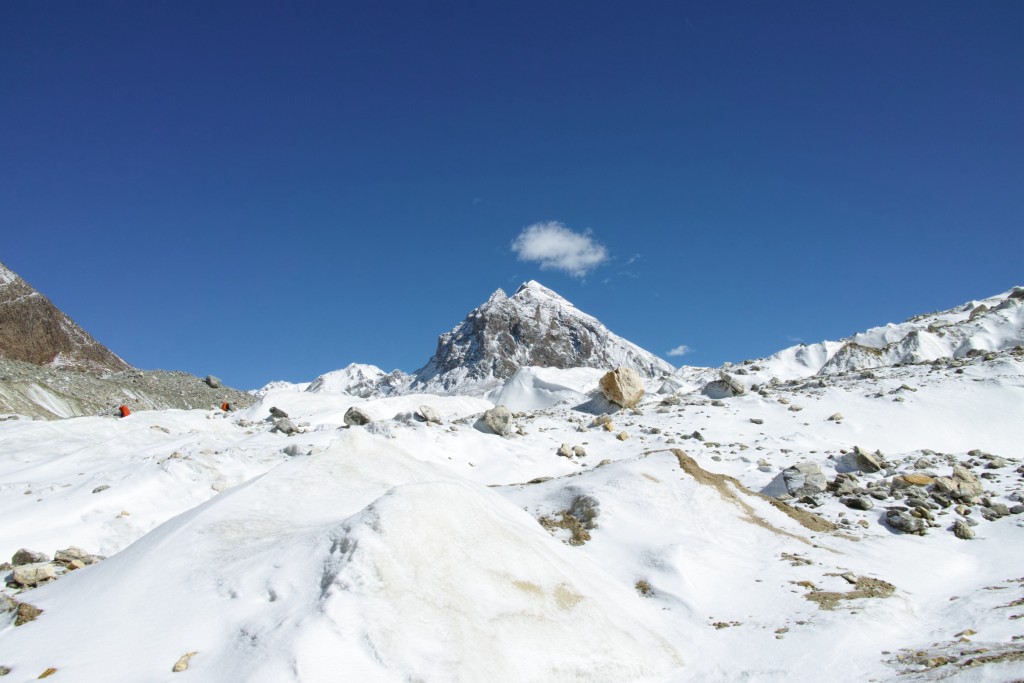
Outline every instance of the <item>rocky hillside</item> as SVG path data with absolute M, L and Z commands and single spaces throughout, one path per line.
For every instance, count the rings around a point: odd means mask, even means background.
M 0 357 L 40 365 L 99 374 L 107 372 L 121 372 L 131 370 L 131 366 L 101 344 L 15 273 L 0 263 Z
M 585 367 L 604 369 L 625 366 L 633 368 L 646 378 L 657 378 L 674 370 L 672 365 L 611 332 L 597 319 L 580 311 L 558 294 L 534 281 L 523 284 L 510 298 L 499 288 L 484 304 L 470 312 L 455 328 L 439 337 L 436 352 L 426 365 L 415 373 L 411 388 L 416 391 L 450 392 L 492 386 L 510 377 L 521 367 L 531 366 L 563 369 Z
M 203 409 L 218 407 L 227 402 L 236 407 L 250 406 L 256 399 L 250 394 L 222 386 L 212 378 L 214 387 L 204 380 L 184 372 L 128 370 L 124 372 L 108 373 L 102 376 L 21 362 L 0 359 L 0 414 L 17 415 L 43 419 L 53 419 L 97 415 L 115 415 L 119 406 L 126 403 L 132 411 L 162 409 Z

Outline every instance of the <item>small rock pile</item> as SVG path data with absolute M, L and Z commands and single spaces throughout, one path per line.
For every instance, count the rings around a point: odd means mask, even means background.
M 71 546 L 63 550 L 57 550 L 52 560 L 47 554 L 22 548 L 13 554 L 11 562 L 0 565 L 1 570 L 13 570 L 6 578 L 5 582 L 8 588 L 19 589 L 29 589 L 57 579 L 62 574 L 102 561 L 106 557 L 91 554 L 75 546 Z

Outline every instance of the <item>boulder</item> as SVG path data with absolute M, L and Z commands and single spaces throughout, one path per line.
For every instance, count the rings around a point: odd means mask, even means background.
M 644 395 L 644 390 L 642 380 L 637 372 L 631 368 L 621 367 L 604 375 L 599 382 L 599 387 L 602 393 L 607 400 L 624 408 L 630 409 L 635 407 Z
M 49 562 L 51 558 L 47 554 L 22 548 L 15 552 L 10 563 L 14 566 Z
M 843 504 L 852 509 L 864 511 L 871 510 L 874 506 L 869 497 L 861 496 L 852 496 L 847 498 L 842 499 Z
M 211 375 L 207 375 L 205 379 L 205 383 L 211 388 L 217 389 L 222 387 L 222 383 L 220 379 L 215 376 Z
M 882 468 L 882 463 L 880 457 L 864 450 L 859 447 L 855 447 L 853 451 L 842 456 L 837 463 L 837 469 L 841 471 L 850 472 L 857 471 L 867 473 L 879 472 Z
M 504 437 L 511 435 L 514 429 L 512 414 L 506 406 L 499 405 L 486 411 L 483 416 L 484 422 L 494 433 Z
M 975 532 L 968 524 L 961 520 L 958 520 L 953 523 L 952 530 L 955 536 L 963 540 L 969 540 L 975 538 Z
M 568 458 L 570 458 L 574 456 L 573 449 L 566 443 L 562 443 L 557 451 L 557 455 Z
M 936 483 L 936 479 L 927 475 L 916 473 L 909 473 L 892 477 L 891 484 L 894 489 L 905 489 L 911 487 L 926 487 Z
M 277 418 L 287 418 L 290 416 L 286 412 L 281 409 L 276 407 L 277 406 L 272 406 L 269 410 L 272 417 Z
M 25 587 L 32 587 L 53 579 L 57 578 L 55 565 L 47 563 L 36 563 L 17 566 L 13 571 L 13 579 L 15 583 Z
M 719 370 L 719 379 L 727 385 L 732 395 L 741 395 L 745 393 L 746 389 L 744 383 L 724 370 Z
M 585 448 L 581 445 L 577 445 L 573 447 L 573 454 L 577 457 L 586 457 L 586 452 Z
M 27 603 L 19 603 L 17 606 L 15 622 L 14 623 L 15 627 L 20 626 L 35 620 L 38 616 L 42 614 L 43 610 Z
M 441 417 L 437 410 L 431 406 L 425 405 L 421 405 L 416 414 L 425 422 L 439 424 L 441 423 Z
M 926 522 L 922 519 L 900 510 L 888 510 L 885 516 L 885 520 L 890 527 L 902 532 L 924 535 L 926 527 Z
M 281 433 L 286 435 L 290 435 L 298 432 L 298 429 L 294 423 L 289 419 L 285 417 L 279 417 L 274 419 L 273 423 L 276 430 Z
M 352 406 L 345 412 L 343 419 L 344 423 L 349 426 L 360 426 L 370 424 L 374 419 L 364 410 L 356 406 Z
M 827 487 L 827 481 L 819 466 L 815 463 L 805 462 L 785 468 L 762 492 L 776 498 L 783 498 L 790 497 L 797 498 L 812 497 L 825 491 Z

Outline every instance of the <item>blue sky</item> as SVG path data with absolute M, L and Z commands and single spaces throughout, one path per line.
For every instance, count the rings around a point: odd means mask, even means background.
M 798 340 L 817 341 L 997 293 L 1024 280 L 1024 2 L 916 2 L 528 3 L 408 2 L 7 2 L 0 10 L 0 259 L 135 366 L 215 374 L 245 389 L 273 379 L 305 380 L 355 361 L 414 371 L 433 353 L 438 336 L 496 290 L 536 278 L 632 341 L 662 356 L 684 344 L 691 352 L 672 362 L 705 365 L 769 354 Z M 552 224 L 588 242 L 564 259 L 522 260 L 513 243 L 529 225 Z

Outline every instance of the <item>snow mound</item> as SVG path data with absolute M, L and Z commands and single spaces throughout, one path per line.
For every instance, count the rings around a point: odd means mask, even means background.
M 536 410 L 550 407 L 565 401 L 573 401 L 585 399 L 588 394 L 595 389 L 605 370 L 586 368 L 561 369 L 553 368 L 524 367 L 520 369 L 500 387 L 484 395 L 494 404 L 502 404 L 516 411 Z
M 358 680 L 631 680 L 664 673 L 681 665 L 674 649 L 623 606 L 629 592 L 546 534 L 530 516 L 485 487 L 466 483 L 360 431 L 351 431 L 321 456 L 294 460 L 169 521 L 111 559 L 33 591 L 32 602 L 47 614 L 30 628 L 5 633 L 5 664 L 24 672 L 56 667 L 69 680 L 172 680 L 171 666 L 185 652 L 196 652 L 188 671 L 200 680 L 271 681 L 286 680 L 333 681 L 341 670 Z M 51 644 L 77 642 L 84 624 L 104 636 L 85 649 L 56 648 Z

